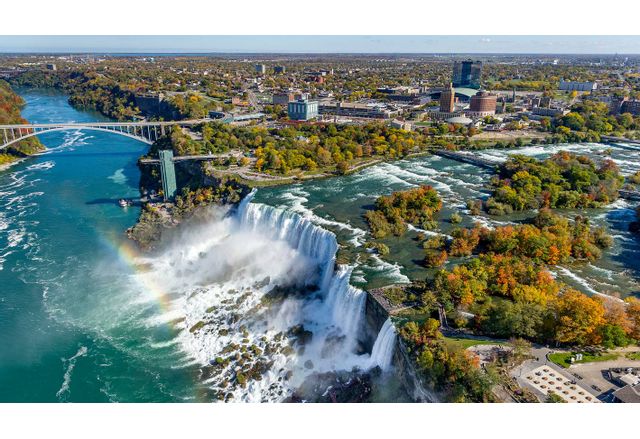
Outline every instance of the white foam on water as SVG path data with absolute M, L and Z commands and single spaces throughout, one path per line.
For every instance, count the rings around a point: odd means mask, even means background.
M 125 185 L 128 179 L 126 175 L 124 173 L 124 168 L 121 168 L 117 170 L 111 175 L 112 176 L 106 177 L 111 180 L 115 183 Z
M 557 268 L 561 274 L 571 279 L 584 288 L 589 293 L 610 299 L 618 301 L 623 301 L 620 299 L 598 291 L 585 279 L 579 276 L 565 267 L 558 266 Z
M 375 265 L 370 268 L 380 273 L 389 279 L 390 283 L 410 283 L 410 279 L 406 275 L 402 274 L 401 270 L 403 267 L 397 263 L 392 264 L 388 262 L 383 260 L 378 254 L 372 253 L 369 257 L 375 261 Z
M 447 174 L 437 171 L 429 172 L 430 175 L 424 175 L 413 172 L 391 163 L 383 163 L 380 167 L 394 177 L 397 178 L 414 187 L 424 184 L 428 184 L 438 190 L 446 192 L 455 198 L 459 198 L 459 194 L 453 190 L 449 184 L 435 178 L 437 176 L 442 178 L 446 178 Z
M 390 173 L 388 168 L 385 166 L 389 164 L 384 163 L 379 165 L 373 166 L 366 169 L 362 173 L 358 175 L 357 181 L 366 181 L 377 180 L 385 184 L 398 184 L 402 185 L 406 187 L 416 187 L 420 185 L 412 183 L 400 178 L 392 173 Z
M 47 170 L 51 169 L 56 166 L 54 161 L 44 161 L 46 162 L 42 162 L 30 165 L 25 168 L 28 170 Z
M 418 232 L 428 236 L 442 236 L 449 240 L 452 240 L 453 238 L 452 236 L 444 233 L 419 228 L 411 224 L 407 223 L 407 226 L 408 230 Z
M 613 280 L 613 276 L 617 274 L 614 271 L 600 267 L 589 262 L 588 266 L 593 270 L 602 274 L 608 278 L 606 279 Z
M 614 210 L 617 209 L 627 209 L 631 206 L 627 200 L 620 198 L 619 198 L 605 207 L 608 209 Z
M 285 192 L 282 196 L 283 199 L 291 201 L 289 206 L 292 211 L 297 213 L 306 219 L 317 225 L 321 226 L 334 227 L 338 229 L 349 231 L 352 235 L 352 238 L 348 241 L 355 247 L 362 246 L 367 232 L 350 224 L 321 217 L 315 213 L 312 209 L 308 208 L 305 204 L 308 200 L 309 193 L 297 188 L 291 191 Z
M 85 346 L 81 346 L 76 353 L 71 357 L 67 359 L 63 359 L 63 363 L 67 365 L 63 378 L 63 382 L 60 388 L 56 393 L 56 397 L 61 399 L 68 394 L 71 382 L 72 374 L 76 364 L 77 359 L 87 354 L 88 350 Z
M 13 248 L 19 246 L 23 241 L 26 235 L 26 231 L 24 230 L 9 230 L 8 235 L 8 241 L 7 248 Z
M 180 230 L 159 254 L 140 258 L 140 263 L 150 265 L 151 269 L 135 275 L 141 285 L 161 285 L 172 301 L 163 308 L 162 316 L 154 315 L 148 318 L 150 326 L 174 320 L 181 331 L 177 337 L 177 345 L 185 354 L 179 368 L 194 364 L 211 371 L 202 380 L 214 390 L 233 396 L 231 400 L 253 402 L 283 400 L 312 373 L 367 367 L 369 355 L 356 353 L 357 340 L 361 330 L 366 294 L 349 283 L 354 266 L 335 266 L 335 254 L 338 248 L 335 235 L 295 212 L 251 202 L 255 192 L 243 200 L 233 215 L 214 207 L 209 221 Z M 248 367 L 265 367 L 260 373 L 261 379 L 249 379 L 244 387 L 229 384 L 235 377 L 242 362 Z M 285 334 L 299 325 L 313 334 L 302 349 Z M 270 307 L 263 306 L 263 300 L 279 288 L 288 288 L 301 294 L 286 294 L 284 301 Z M 141 306 L 152 304 L 154 293 L 143 293 L 137 302 Z M 234 360 L 222 363 L 223 359 L 229 359 L 241 346 L 244 353 L 241 361 Z M 165 340 L 154 345 L 162 349 L 173 347 L 173 342 Z M 294 342 L 293 351 L 286 346 Z
M 546 145 L 541 145 L 522 147 L 514 149 L 507 149 L 503 150 L 499 149 L 494 149 L 484 150 L 482 154 L 490 154 L 492 157 L 486 157 L 493 160 L 500 157 L 505 157 L 511 155 L 540 156 L 545 155 L 552 155 L 561 151 L 578 152 L 589 152 L 604 151 L 608 148 L 601 144 L 587 143 L 580 143 L 578 144 L 568 144 Z

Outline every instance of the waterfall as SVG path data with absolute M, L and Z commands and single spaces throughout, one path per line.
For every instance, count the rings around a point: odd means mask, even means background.
M 236 215 L 243 227 L 259 232 L 271 238 L 284 241 L 304 255 L 314 259 L 320 265 L 320 279 L 317 285 L 324 294 L 325 310 L 334 326 L 341 328 L 342 332 L 348 339 L 348 345 L 353 346 L 359 332 L 364 312 L 366 294 L 361 290 L 350 285 L 349 281 L 353 267 L 347 266 L 336 266 L 335 262 L 338 245 L 335 235 L 296 213 L 262 204 L 251 204 L 256 192 L 255 188 L 239 205 Z
M 316 260 L 320 266 L 321 272 L 319 287 L 322 291 L 327 291 L 332 279 L 335 263 L 335 257 L 338 247 L 337 241 L 334 234 L 314 224 L 296 213 L 262 204 L 252 204 L 251 201 L 256 193 L 255 188 L 238 206 L 237 216 L 241 224 L 248 229 L 259 232 L 270 238 L 284 241 L 304 255 Z
M 370 367 L 378 366 L 384 371 L 388 370 L 391 365 L 396 345 L 396 332 L 390 318 L 388 318 L 383 325 L 379 332 L 373 347 L 370 360 Z
M 366 298 L 365 292 L 350 285 L 349 282 L 353 267 L 347 266 L 340 266 L 333 277 L 326 298 L 326 305 L 330 314 L 333 319 L 334 324 L 341 327 L 345 335 L 351 339 L 349 341 L 352 345 L 356 340 L 362 319 L 364 315 L 364 309 Z

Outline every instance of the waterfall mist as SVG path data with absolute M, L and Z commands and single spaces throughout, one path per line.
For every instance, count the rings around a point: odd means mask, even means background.
M 137 275 L 142 283 L 161 287 L 169 301 L 163 313 L 150 319 L 151 324 L 174 322 L 179 329 L 178 343 L 201 372 L 201 379 L 219 399 L 229 401 L 278 401 L 287 398 L 297 386 L 314 374 L 373 367 L 369 354 L 358 352 L 358 340 L 364 312 L 365 293 L 349 284 L 352 267 L 335 265 L 335 257 L 338 246 L 335 235 L 294 213 L 264 205 L 251 203 L 252 193 L 233 211 L 212 206 L 203 218 L 177 229 L 157 254 L 139 260 L 147 270 Z

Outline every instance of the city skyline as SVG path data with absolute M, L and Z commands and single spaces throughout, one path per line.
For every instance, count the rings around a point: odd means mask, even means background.
M 337 36 L 245 35 L 230 36 L 66 36 L 0 36 L 0 53 L 145 53 L 168 54 L 176 53 L 195 54 L 235 53 L 270 54 L 475 54 L 608 55 L 620 54 L 631 55 L 640 54 L 640 36 L 490 36 L 475 35 L 463 36 L 388 36 L 363 35 L 359 36 Z

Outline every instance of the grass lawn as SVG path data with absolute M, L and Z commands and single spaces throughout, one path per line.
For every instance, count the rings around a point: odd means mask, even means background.
M 583 353 L 583 357 L 582 360 L 571 363 L 570 359 L 576 353 L 554 353 L 549 355 L 549 359 L 556 364 L 564 368 L 568 368 L 572 364 L 577 364 L 594 362 L 614 360 L 620 356 L 614 353 L 607 353 L 599 355 L 595 355 L 587 353 Z
M 482 340 L 466 338 L 456 337 L 445 337 L 445 340 L 449 343 L 453 344 L 458 345 L 464 349 L 466 349 L 472 346 L 481 345 L 508 345 L 508 343 L 504 341 L 494 340 Z
M 640 361 L 640 351 L 635 351 L 637 352 L 630 352 L 626 354 L 626 358 L 630 359 L 631 360 L 636 360 Z

